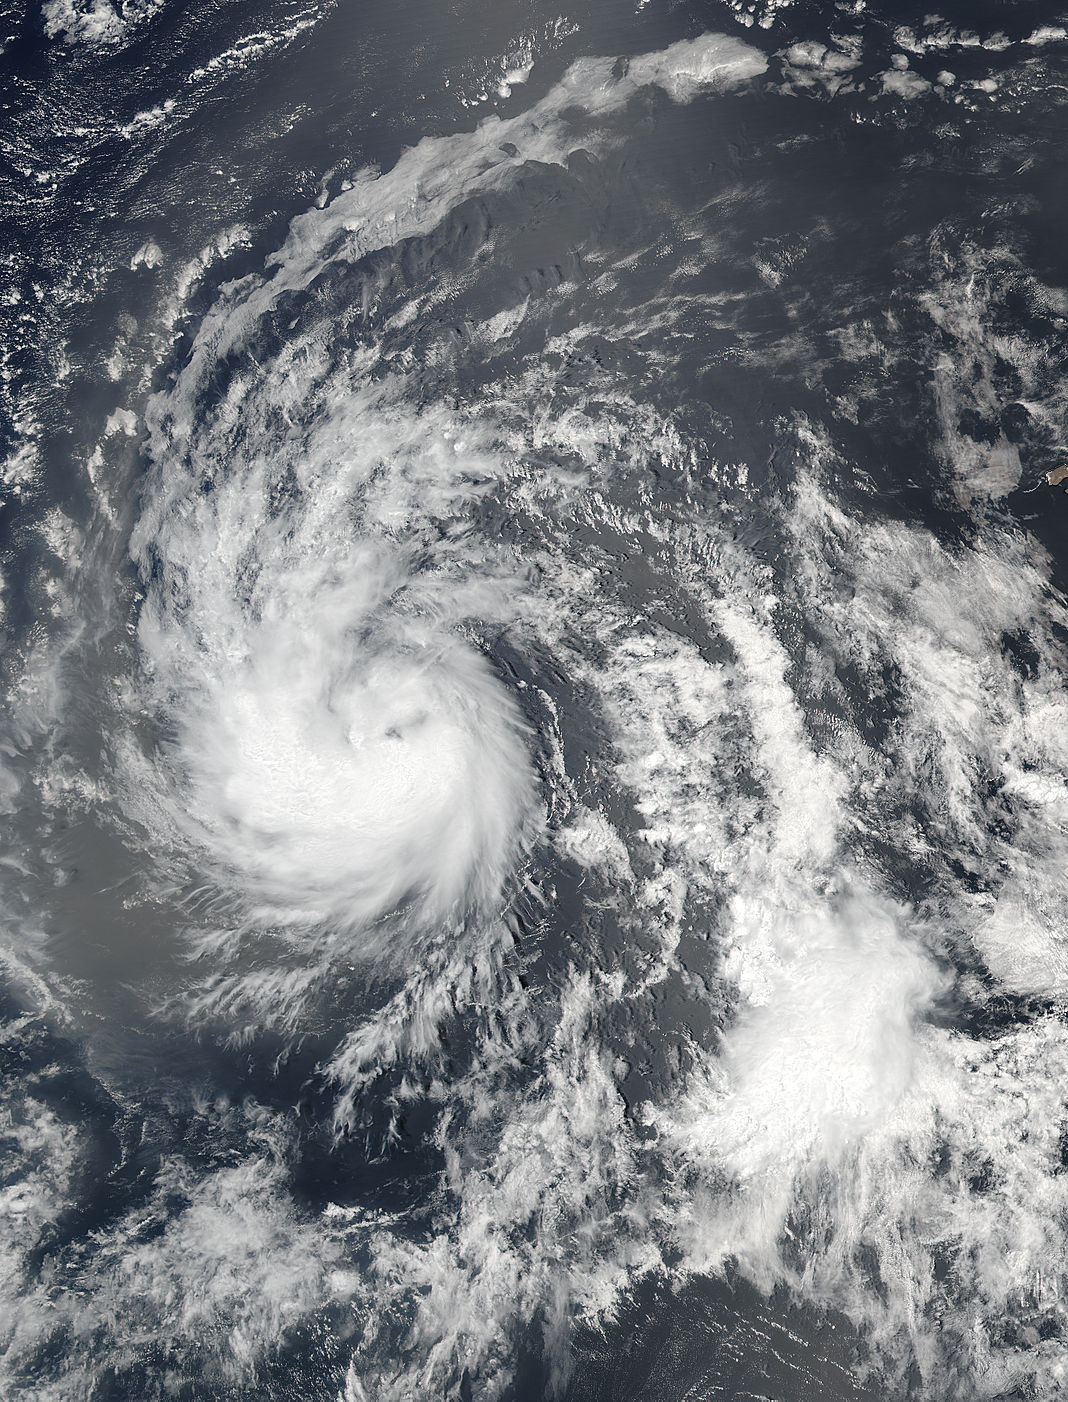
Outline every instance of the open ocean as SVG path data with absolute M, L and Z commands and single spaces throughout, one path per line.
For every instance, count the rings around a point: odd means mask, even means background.
M 1046 1402 L 1068 1397 L 1068 15 L 1049 3 L 887 4 L 877 0 L 583 0 L 565 11 L 537 0 L 260 0 L 0 3 L 0 810 L 0 1396 L 27 1402 Z

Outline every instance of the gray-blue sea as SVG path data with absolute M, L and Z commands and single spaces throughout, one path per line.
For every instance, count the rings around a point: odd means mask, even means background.
M 0 20 L 0 1013 L 0 1394 L 17 1402 L 1048 1402 L 1068 1395 L 1068 378 L 1068 13 L 1050 3 L 890 4 L 880 0 L 511 0 L 7 1 Z

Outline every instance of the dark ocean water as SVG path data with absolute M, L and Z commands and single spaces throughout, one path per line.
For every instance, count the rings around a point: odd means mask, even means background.
M 1068 18 L 1048 5 L 680 4 L 343 6 L 49 0 L 3 15 L 2 541 L 3 1089 L 0 1107 L 0 1392 L 35 1399 L 657 1399 L 1058 1398 L 1068 1384 L 1068 1039 L 1065 516 L 1066 281 L 1063 225 Z

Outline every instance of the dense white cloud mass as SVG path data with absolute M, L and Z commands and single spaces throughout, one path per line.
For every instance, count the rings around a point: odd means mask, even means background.
M 255 391 L 238 384 L 184 465 L 162 448 L 159 490 L 135 536 L 134 553 L 157 578 L 142 609 L 139 635 L 150 686 L 164 703 L 172 730 L 163 767 L 142 776 L 158 816 L 169 812 L 172 833 L 194 841 L 244 889 L 244 900 L 282 923 L 331 922 L 358 932 L 372 949 L 381 920 L 406 905 L 417 924 L 460 918 L 468 907 L 494 907 L 534 808 L 520 713 L 461 632 L 467 616 L 508 616 L 507 582 L 473 579 L 447 537 L 427 570 L 419 530 L 458 522 L 495 466 L 448 413 L 409 411 L 401 384 L 364 388 L 359 361 L 346 376 L 333 373 L 318 425 L 307 432 L 290 419 L 310 390 L 287 363 Z M 283 419 L 277 430 L 249 442 L 240 424 L 249 415 Z M 218 481 L 213 468 L 225 452 L 230 470 Z

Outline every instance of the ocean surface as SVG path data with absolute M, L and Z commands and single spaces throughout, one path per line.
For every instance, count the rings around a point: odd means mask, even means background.
M 576 6 L 309 0 L 51 0 L 0 6 L 0 698 L 0 1019 L 0 1395 L 24 1402 L 968 1402 L 1068 1396 L 1068 454 L 1068 14 L 1047 3 L 957 3 L 937 11 L 874 0 L 581 0 Z

